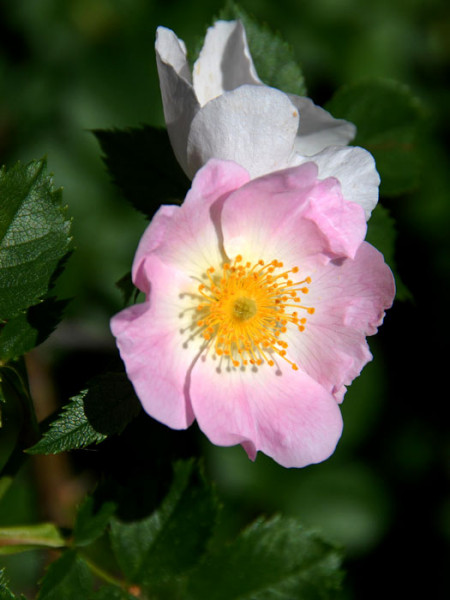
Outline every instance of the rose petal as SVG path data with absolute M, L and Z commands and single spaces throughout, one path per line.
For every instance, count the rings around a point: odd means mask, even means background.
M 157 65 L 160 83 L 164 114 L 168 132 L 175 155 L 183 170 L 187 173 L 187 141 L 192 120 L 200 107 L 193 88 L 188 64 L 186 58 L 186 50 L 183 42 L 170 30 L 163 27 L 158 27 L 155 46 Z
M 132 269 L 132 279 L 135 286 L 147 295 L 149 291 L 149 282 L 143 270 L 143 263 L 149 255 L 163 240 L 167 227 L 175 213 L 179 210 L 179 207 L 174 205 L 163 205 L 158 210 L 153 217 L 150 223 L 147 227 L 139 243 L 134 259 Z
M 244 255 L 244 260 L 281 260 L 285 265 L 311 268 L 310 257 L 315 256 L 314 266 L 321 260 L 325 262 L 332 256 L 353 256 L 365 236 L 366 226 L 362 208 L 354 203 L 345 202 L 340 192 L 339 182 L 332 178 L 322 181 L 316 179 L 317 169 L 315 163 L 306 163 L 298 167 L 278 172 L 253 180 L 232 194 L 224 205 L 222 216 L 222 225 L 227 255 L 232 259 L 238 254 Z
M 240 21 L 217 21 L 212 27 L 208 28 L 203 47 L 193 69 L 193 80 L 195 92 L 199 101 L 202 106 L 212 99 L 220 95 L 225 91 L 232 90 L 244 84 L 260 84 L 249 50 L 244 27 Z
M 288 364 L 277 372 L 275 367 L 264 365 L 257 370 L 220 367 L 218 362 L 208 358 L 198 360 L 192 370 L 189 391 L 192 404 L 199 426 L 214 444 L 226 446 L 241 443 L 252 460 L 260 450 L 285 467 L 300 467 L 325 460 L 334 450 L 342 430 L 342 419 L 338 406 L 330 394 L 309 377 L 300 371 L 293 371 Z
M 295 143 L 295 152 L 304 156 L 312 156 L 329 146 L 346 145 L 356 136 L 356 127 L 351 123 L 341 119 L 336 119 L 329 113 L 325 110 L 315 105 L 309 98 L 290 95 L 291 102 L 297 107 L 300 114 L 299 128 Z
M 152 251 L 162 260 L 187 273 L 199 276 L 205 272 L 208 267 L 221 265 L 223 258 L 223 243 L 220 222 L 221 204 L 229 194 L 249 181 L 249 175 L 246 170 L 237 164 L 230 161 L 222 161 L 212 160 L 197 173 L 183 204 L 174 211 L 171 219 L 166 223 L 164 231 L 164 238 Z M 144 271 L 146 264 L 142 262 Z
M 308 198 L 308 205 L 302 212 L 303 217 L 314 222 L 326 237 L 330 252 L 336 255 L 354 257 L 357 250 L 365 237 L 367 229 L 364 212 L 361 206 L 352 202 L 346 202 L 342 196 L 340 184 L 335 178 L 328 178 L 319 183 L 313 190 Z
M 151 296 L 148 302 L 127 308 L 113 317 L 111 321 L 111 329 L 116 341 L 129 378 L 145 410 L 157 420 L 175 429 L 187 428 L 193 421 L 194 417 L 185 388 L 187 376 L 198 351 L 198 346 L 186 344 L 189 333 L 181 334 L 191 323 L 190 317 L 182 312 L 186 307 L 179 295 L 192 284 L 188 277 L 152 257 L 145 262 L 152 284 Z
M 393 277 L 381 254 L 369 244 L 365 242 L 360 247 L 354 260 L 348 259 L 329 263 L 313 275 L 308 294 L 305 298 L 307 305 L 315 308 L 314 315 L 308 315 L 305 330 L 300 333 L 293 328 L 288 330 L 289 355 L 299 366 L 341 401 L 345 388 L 360 372 L 363 367 L 372 357 L 364 337 L 376 333 L 377 328 L 382 322 L 385 310 L 391 306 L 395 295 L 395 286 Z
M 235 161 L 247 169 L 252 178 L 268 172 L 275 171 L 286 166 L 292 153 L 298 125 L 298 113 L 285 93 L 265 86 L 244 85 L 210 101 L 197 113 L 192 122 L 188 140 L 188 171 L 191 176 L 211 158 L 216 158 Z
M 361 147 L 330 147 L 311 157 L 295 155 L 292 160 L 292 165 L 299 165 L 312 160 L 318 165 L 320 178 L 335 177 L 339 180 L 344 198 L 349 201 L 357 203 L 364 208 L 367 221 L 370 217 L 371 213 L 378 201 L 378 192 L 380 181 L 372 155 Z

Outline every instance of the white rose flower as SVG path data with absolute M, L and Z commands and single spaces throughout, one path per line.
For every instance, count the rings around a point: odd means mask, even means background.
M 263 84 L 257 75 L 248 46 L 244 27 L 240 21 L 217 21 L 207 32 L 203 47 L 191 73 L 187 60 L 185 44 L 171 30 L 163 27 L 158 27 L 155 47 L 166 125 L 175 156 L 190 179 L 211 158 L 236 161 L 254 177 L 311 161 L 317 163 L 320 178 L 336 177 L 340 182 L 344 198 L 362 205 L 368 219 L 378 200 L 379 178 L 372 155 L 362 148 L 346 146 L 356 135 L 356 127 L 347 121 L 333 118 L 328 112 L 317 106 L 308 98 L 288 94 Z

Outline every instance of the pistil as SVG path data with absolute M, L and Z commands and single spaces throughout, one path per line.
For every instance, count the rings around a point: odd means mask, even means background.
M 294 281 L 294 277 L 300 271 L 297 265 L 285 271 L 283 263 L 275 259 L 268 263 L 260 260 L 255 263 L 245 262 L 240 254 L 232 262 L 223 264 L 220 275 L 212 266 L 206 272 L 207 283 L 199 284 L 198 291 L 202 299 L 197 308 L 197 314 L 201 317 L 196 322 L 204 339 L 213 346 L 216 354 L 230 359 L 235 367 L 250 365 L 260 366 L 264 363 L 274 367 L 276 356 L 289 363 L 294 370 L 298 370 L 298 365 L 287 357 L 288 343 L 281 339 L 286 332 L 288 325 L 294 325 L 299 332 L 304 331 L 307 318 L 298 316 L 300 310 L 313 315 L 314 308 L 303 304 L 300 294 L 307 295 L 311 281 L 309 276 L 300 281 Z

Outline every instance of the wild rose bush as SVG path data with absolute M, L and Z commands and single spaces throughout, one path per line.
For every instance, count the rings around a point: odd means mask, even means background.
M 372 357 L 365 337 L 375 334 L 394 298 L 394 223 L 378 198 L 380 188 L 397 195 L 409 190 L 414 172 L 412 135 L 406 127 L 419 119 L 406 89 L 391 82 L 359 84 L 337 91 L 326 110 L 316 105 L 298 85 L 295 91 L 264 75 L 264 60 L 274 59 L 280 72 L 292 58 L 282 42 L 238 12 L 211 25 L 191 73 L 184 44 L 169 28 L 158 27 L 155 50 L 167 131 L 146 125 L 138 129 L 96 131 L 108 171 L 126 199 L 150 220 L 137 247 L 131 271 L 119 281 L 125 306 L 110 321 L 121 357 L 108 331 L 114 358 L 106 371 L 100 371 L 54 415 L 38 425 L 23 356 L 51 335 L 60 322 L 68 301 L 58 298 L 58 280 L 73 250 L 70 218 L 43 160 L 2 169 L 0 176 L 0 425 L 3 436 L 0 459 L 0 507 L 21 466 L 31 455 L 70 452 L 75 461 L 81 448 L 92 472 L 80 498 L 69 507 L 70 521 L 0 523 L 0 556 L 36 548 L 50 564 L 39 576 L 38 600 L 128 600 L 132 599 L 235 600 L 246 597 L 334 598 L 342 580 L 342 550 L 296 518 L 280 517 L 259 519 L 229 540 L 217 525 L 228 520 L 237 503 L 254 513 L 240 496 L 222 514 L 209 453 L 237 445 L 248 470 L 268 463 L 279 472 L 314 464 L 307 470 L 289 471 L 302 477 L 332 455 L 343 432 L 341 405 L 348 387 Z M 0 598 L 22 600 L 20 582 L 0 567 Z M 271 56 L 258 55 L 251 46 L 255 35 L 270 46 Z M 399 294 L 406 291 L 396 273 Z M 98 238 L 109 233 L 99 226 Z

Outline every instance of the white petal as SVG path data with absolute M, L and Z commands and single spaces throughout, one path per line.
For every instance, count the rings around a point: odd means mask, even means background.
M 249 50 L 244 27 L 240 21 L 217 21 L 207 32 L 202 50 L 194 66 L 193 75 L 194 88 L 198 99 L 202 106 L 212 99 L 220 95 L 225 91 L 230 91 L 244 84 L 260 84 Z
M 356 147 L 330 147 L 311 157 L 302 157 L 298 155 L 291 162 L 296 165 L 313 160 L 319 168 L 319 178 L 324 179 L 330 177 L 334 177 L 338 179 L 341 185 L 342 194 L 346 200 L 357 203 L 364 208 L 367 221 L 370 217 L 371 213 L 378 201 L 378 192 L 380 180 L 373 157 L 369 152 L 362 148 Z
M 184 78 L 188 82 L 192 82 L 188 63 L 186 57 L 186 48 L 184 42 L 178 38 L 172 30 L 161 26 L 157 28 L 155 47 L 158 58 L 163 62 L 171 66 L 179 76 Z
M 300 115 L 300 121 L 298 135 L 295 144 L 295 149 L 298 154 L 307 156 L 311 156 L 319 152 L 329 146 L 346 145 L 356 136 L 356 127 L 351 123 L 341 119 L 336 119 L 329 113 L 325 110 L 315 105 L 309 98 L 290 95 L 291 102 L 298 108 Z
M 158 27 L 155 47 L 164 114 L 168 132 L 175 155 L 183 169 L 187 172 L 187 139 L 192 120 L 200 107 L 193 88 L 186 56 L 186 50 L 183 42 L 177 38 L 173 31 L 163 27 Z
M 233 160 L 245 168 L 253 178 L 266 173 L 287 167 L 292 153 L 298 125 L 298 113 L 286 94 L 275 89 L 264 86 L 244 85 L 209 102 L 199 111 L 193 120 L 188 139 L 188 168 L 190 177 L 212 157 L 227 160 Z

